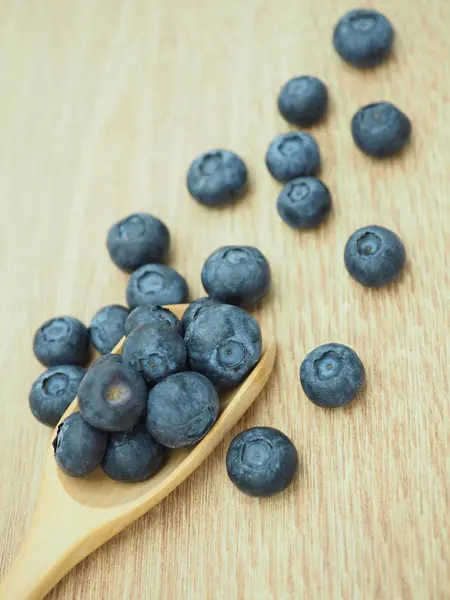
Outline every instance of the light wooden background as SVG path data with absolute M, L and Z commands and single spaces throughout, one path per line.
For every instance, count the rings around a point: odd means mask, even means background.
M 273 290 L 258 316 L 280 342 L 277 366 L 269 385 L 233 433 L 252 425 L 272 425 L 292 436 L 302 456 L 302 472 L 292 489 L 274 499 L 259 501 L 242 496 L 227 480 L 224 460 L 231 434 L 198 472 L 154 510 L 83 562 L 48 595 L 51 600 L 379 600 L 447 599 L 450 580 L 449 509 L 450 213 L 450 5 L 447 0 L 378 0 L 377 7 L 391 18 L 398 33 L 394 59 L 372 72 L 360 72 L 341 63 L 330 43 L 333 25 L 341 14 L 355 5 L 353 0 L 92 0 L 0 0 L 0 236 L 1 300 L 0 507 L 1 573 L 5 573 L 25 535 L 36 498 L 49 431 L 32 418 L 26 401 L 30 385 L 41 369 L 31 354 L 31 334 L 43 320 L 56 314 L 72 314 L 88 322 L 100 305 L 123 301 L 126 278 L 110 262 L 104 245 L 108 225 L 134 210 L 149 211 L 165 220 L 173 236 L 171 264 L 188 278 L 193 298 L 202 294 L 199 272 L 206 256 L 221 244 L 255 244 L 267 255 L 273 270 Z M 334 215 L 325 226 L 312 233 L 293 232 L 278 219 L 274 203 L 279 189 L 264 167 L 264 152 L 273 135 L 288 129 L 276 111 L 276 92 L 291 75 L 313 73 L 328 83 L 332 106 L 326 123 L 314 130 L 323 152 L 323 177 L 334 195 Z M 316 408 L 305 397 L 298 382 L 298 366 L 308 350 L 328 340 L 352 344 L 367 366 L 368 390 L 351 408 L 330 412 Z M 342 258 L 345 241 L 357 227 L 375 223 L 392 228 L 403 237 L 410 260 L 402 282 L 381 291 L 364 290 L 346 275 Z M 230 147 L 246 159 L 252 179 L 252 192 L 233 208 L 209 211 L 188 198 L 184 180 L 189 162 L 200 152 L 217 146 Z M 361 104 L 384 99 L 397 103 L 412 119 L 415 134 L 410 149 L 396 160 L 375 163 L 355 149 L 348 129 L 351 116 Z

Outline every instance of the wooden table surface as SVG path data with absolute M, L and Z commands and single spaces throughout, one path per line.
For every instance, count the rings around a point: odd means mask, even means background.
M 42 370 L 31 353 L 32 334 L 42 321 L 56 314 L 72 314 L 87 322 L 101 305 L 124 301 L 126 278 L 110 261 L 105 248 L 105 233 L 114 220 L 139 209 L 163 218 L 173 238 L 170 264 L 187 277 L 193 298 L 203 295 L 199 272 L 205 258 L 219 245 L 244 243 L 258 246 L 271 262 L 273 289 L 257 315 L 277 336 L 279 354 L 274 375 L 248 415 L 195 474 L 161 504 L 73 570 L 47 598 L 54 600 L 303 600 L 423 600 L 448 598 L 450 578 L 449 511 L 450 217 L 449 183 L 450 163 L 450 3 L 441 0 L 379 0 L 376 6 L 393 21 L 398 35 L 392 60 L 373 71 L 361 72 L 342 63 L 331 46 L 332 27 L 341 14 L 355 5 L 354 0 L 43 0 L 39 2 L 0 1 L 0 231 L 1 306 L 0 503 L 1 575 L 7 570 L 26 533 L 35 503 L 50 431 L 32 418 L 26 401 L 31 382 Z M 314 129 L 323 154 L 323 178 L 333 192 L 334 214 L 317 232 L 301 233 L 289 229 L 277 216 L 275 202 L 280 188 L 264 167 L 264 152 L 274 134 L 290 129 L 276 111 L 277 90 L 291 75 L 313 73 L 328 83 L 332 107 L 325 123 Z M 301 453 L 302 470 L 292 489 L 272 499 L 259 501 L 240 494 L 227 479 L 224 460 L 231 437 L 245 427 L 271 424 L 291 436 Z M 347 410 L 319 410 L 305 398 L 298 381 L 298 365 L 309 350 L 329 340 L 353 345 L 364 361 L 369 379 L 366 393 Z M 394 229 L 404 240 L 410 261 L 401 281 L 380 291 L 366 290 L 349 278 L 342 263 L 345 240 L 357 227 L 375 223 Z M 192 158 L 211 147 L 231 147 L 248 162 L 252 191 L 234 207 L 209 211 L 188 197 L 184 175 Z M 384 99 L 395 102 L 412 118 L 414 135 L 410 149 L 396 159 L 376 163 L 361 154 L 352 143 L 349 127 L 350 116 L 363 104 Z

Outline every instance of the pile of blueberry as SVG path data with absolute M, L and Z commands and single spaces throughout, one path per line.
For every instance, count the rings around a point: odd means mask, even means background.
M 271 273 L 267 260 L 258 249 L 250 246 L 223 246 L 211 254 L 202 267 L 201 279 L 208 296 L 191 302 L 181 320 L 163 305 L 188 302 L 188 285 L 182 276 L 164 263 L 170 243 L 170 233 L 162 221 L 146 213 L 136 213 L 118 222 L 108 232 L 107 247 L 113 263 L 130 275 L 126 291 L 128 308 L 116 304 L 103 307 L 94 316 L 88 329 L 74 317 L 57 317 L 43 323 L 34 336 L 34 354 L 48 369 L 34 382 L 29 397 L 30 407 L 37 420 L 54 427 L 77 395 L 79 410 L 60 423 L 54 443 L 56 462 L 65 473 L 77 477 L 88 475 L 100 465 L 109 477 L 124 482 L 139 482 L 151 476 L 163 466 L 170 450 L 191 446 L 205 437 L 219 415 L 219 393 L 239 385 L 261 358 L 261 332 L 257 321 L 244 310 L 260 302 L 270 289 Z M 308 132 L 291 132 L 276 136 L 266 152 L 266 165 L 272 176 L 285 185 L 276 202 L 279 215 L 291 228 L 306 229 L 317 227 L 329 214 L 332 204 L 329 188 L 317 177 L 321 163 L 319 145 Z M 253 496 L 268 496 L 287 488 L 298 470 L 298 456 L 294 445 L 281 431 L 268 427 L 257 427 L 241 432 L 232 442 L 227 453 L 227 472 L 232 482 L 242 491 Z M 300 365 L 300 382 L 307 397 L 318 406 L 332 408 L 348 405 L 365 386 L 365 372 L 361 360 L 350 347 L 332 343 L 313 349 Z M 384 227 L 374 226 L 361 228 L 351 235 L 345 247 L 344 260 L 348 272 L 364 286 L 380 286 L 395 280 L 405 264 L 405 250 L 400 238 Z M 220 148 L 203 154 L 193 161 L 186 176 L 189 193 L 204 206 L 216 206 L 231 203 L 244 194 L 247 187 L 247 166 L 235 153 Z M 346 14 L 335 27 L 333 41 L 336 51 L 349 63 L 359 68 L 374 67 L 388 56 L 393 42 L 393 30 L 389 21 L 375 10 L 354 10 Z M 387 102 L 377 102 L 357 111 L 350 126 L 357 147 L 371 156 L 384 157 L 395 154 L 410 140 L 411 122 L 399 109 Z M 288 81 L 278 96 L 278 110 L 291 125 L 308 128 L 322 119 L 327 109 L 328 90 L 315 76 L 301 76 Z M 91 344 L 102 356 L 85 372 L 91 357 Z M 121 355 L 110 354 L 115 346 L 126 335 Z

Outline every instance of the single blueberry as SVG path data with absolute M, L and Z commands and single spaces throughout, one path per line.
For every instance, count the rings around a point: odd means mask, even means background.
M 222 149 L 217 149 L 202 154 L 193 161 L 188 171 L 187 178 L 187 186 L 190 193 L 199 203 L 208 206 L 214 206 L 228 204 L 243 195 L 247 187 L 247 168 L 242 159 L 233 152 Z
M 217 419 L 219 410 L 219 399 L 213 384 L 204 376 L 195 372 L 184 372 L 169 376 L 159 383 L 149 392 L 147 410 L 147 428 L 153 437 L 165 446 L 172 448 L 180 448 L 189 446 L 196 443 L 206 435 Z
M 220 304 L 217 300 L 209 297 L 204 297 L 196 300 L 191 303 L 186 310 L 183 315 L 181 321 L 181 335 L 184 335 L 187 330 L 189 326 L 197 317 L 200 312 L 204 309 L 208 307 Z
M 127 301 L 131 309 L 143 304 L 152 304 L 156 305 L 177 304 L 186 302 L 188 297 L 188 287 L 184 278 L 172 268 L 166 266 L 155 264 L 148 264 L 141 267 L 132 273 L 128 282 L 126 293 Z
M 281 182 L 286 182 L 298 177 L 305 176 L 316 175 L 320 168 L 320 153 L 318 145 L 314 138 L 309 134 L 302 132 L 291 132 L 277 135 L 269 146 L 266 155 L 266 164 L 268 169 L 272 176 Z
M 380 226 L 371 226 L 358 229 L 350 237 L 345 247 L 344 254 L 344 261 L 348 273 L 362 285 L 370 287 L 379 287 L 391 282 L 397 277 L 404 267 L 406 259 L 406 253 L 403 243 L 397 235 L 388 229 Z
M 162 263 L 170 245 L 170 236 L 167 227 L 157 218 L 145 213 L 135 213 L 119 221 L 110 228 L 107 238 L 107 246 L 111 259 L 121 269 L 127 272 L 131 272 L 148 263 Z
M 340 19 L 334 29 L 333 40 L 334 47 L 343 60 L 358 68 L 364 68 L 373 67 L 385 60 L 391 50 L 394 39 L 394 30 L 389 20 L 379 12 L 369 9 L 356 9 L 348 12 Z
M 303 390 L 310 400 L 319 407 L 332 408 L 345 406 L 353 400 L 365 385 L 365 372 L 363 364 L 354 350 L 342 344 L 330 343 L 320 346 L 309 353 L 303 361 L 300 368 L 300 379 Z
M 256 497 L 268 497 L 285 490 L 291 483 L 298 470 L 298 453 L 292 441 L 283 433 L 275 428 L 267 427 L 255 427 L 246 430 L 237 435 L 232 441 L 227 452 L 226 465 L 228 475 L 233 484 L 242 492 L 248 495 Z
M 328 101 L 328 93 L 325 84 L 316 77 L 307 75 L 291 78 L 282 88 L 278 97 L 278 107 L 281 114 L 289 123 L 302 127 L 310 126 L 320 121 L 326 112 Z
M 219 388 L 226 389 L 231 388 L 239 384 L 257 364 L 261 356 L 262 347 L 261 330 L 256 320 L 243 309 L 231 305 L 221 304 L 216 306 L 211 306 L 199 313 L 197 317 L 190 325 L 185 334 L 185 339 L 191 369 L 204 375 L 215 385 Z
M 148 479 L 163 467 L 168 457 L 168 451 L 150 435 L 144 424 L 139 423 L 132 430 L 111 434 L 101 466 L 105 473 L 112 479 L 123 482 L 134 483 Z
M 88 475 L 96 469 L 100 464 L 105 453 L 108 440 L 108 434 L 91 426 L 84 420 L 78 411 L 68 416 L 58 427 L 57 433 L 53 442 L 54 454 L 57 464 L 62 471 L 68 475 L 75 477 L 83 477 Z
M 210 255 L 204 264 L 201 272 L 202 284 L 209 295 L 216 300 L 225 303 L 243 306 L 249 306 L 255 304 L 265 296 L 269 289 L 271 281 L 271 273 L 269 264 L 266 258 L 257 248 L 250 246 L 223 246 Z
M 89 362 L 90 356 L 90 344 L 89 333 L 86 327 L 77 318 L 66 316 L 62 316 L 53 318 L 44 322 L 34 334 L 33 348 L 36 358 L 45 366 L 73 365 L 84 366 Z
M 394 105 L 388 102 L 377 102 L 366 106 L 358 110 L 354 116 L 351 123 L 352 136 L 356 145 L 365 153 L 371 156 L 379 158 L 388 157 L 400 151 L 409 141 L 411 134 L 411 123 L 408 117 Z
M 179 333 L 182 331 L 180 321 L 175 314 L 168 309 L 157 305 L 147 304 L 149 305 L 141 305 L 134 309 L 129 315 L 125 323 L 125 332 L 127 336 L 140 325 L 153 325 L 173 328 Z
M 187 358 L 186 345 L 180 335 L 174 329 L 157 327 L 150 325 L 141 325 L 132 331 L 125 340 L 122 355 L 124 364 L 140 373 L 148 383 L 155 383 L 168 376 L 185 368 Z
M 125 307 L 118 305 L 107 305 L 97 311 L 91 321 L 90 328 L 90 335 L 93 346 L 102 354 L 110 353 L 125 334 L 125 323 L 130 311 Z
M 299 177 L 287 183 L 278 197 L 277 202 L 277 207 L 278 213 L 285 223 L 294 228 L 305 229 L 317 227 L 328 215 L 332 206 L 331 195 L 325 184 L 319 179 L 312 177 Z
M 91 367 L 81 382 L 78 389 L 78 402 L 80 411 L 84 419 L 94 427 L 108 431 L 119 431 L 128 429 L 134 426 L 144 414 L 146 405 L 147 387 L 144 380 L 139 373 L 129 368 L 119 360 L 111 358 L 115 355 L 105 355 Z
M 52 367 L 47 370 L 38 377 L 33 384 L 29 396 L 29 403 L 32 414 L 42 423 L 54 427 L 56 425 L 76 396 L 79 385 L 85 374 L 85 370 L 80 367 L 72 365 L 62 365 L 60 366 Z

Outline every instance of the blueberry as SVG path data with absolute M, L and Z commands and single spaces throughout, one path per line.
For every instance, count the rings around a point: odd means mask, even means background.
M 344 252 L 344 260 L 346 268 L 351 276 L 364 286 L 373 287 L 380 287 L 394 280 L 399 274 L 403 268 L 406 260 L 406 255 L 404 245 L 398 236 L 388 229 L 380 226 L 370 226 L 359 229 L 352 234 L 347 242 Z
M 127 272 L 131 272 L 148 263 L 162 263 L 170 245 L 170 236 L 167 227 L 157 218 L 145 213 L 135 213 L 119 221 L 110 228 L 107 238 L 107 246 L 111 259 L 121 269 Z
M 60 365 L 62 366 L 51 367 L 37 378 L 33 384 L 29 396 L 29 403 L 32 414 L 41 422 L 52 427 L 56 425 L 76 396 L 78 387 L 85 373 L 84 369 L 73 365 Z
M 327 89 L 323 82 L 312 76 L 306 75 L 292 78 L 284 85 L 279 94 L 278 99 L 278 107 L 281 114 L 288 122 L 294 125 L 305 127 L 315 124 L 323 117 L 326 111 L 328 102 L 328 96 Z
M 279 195 L 277 202 L 277 207 L 278 213 L 285 223 L 295 228 L 306 229 L 317 227 L 328 215 L 331 209 L 331 196 L 329 191 L 325 184 L 319 179 L 312 177 L 299 177 L 287 183 Z
M 316 140 L 310 135 L 303 132 L 291 132 L 277 135 L 269 146 L 266 155 L 266 164 L 268 169 L 272 176 L 281 182 L 286 182 L 297 177 L 313 175 L 317 174 L 320 168 L 320 152 Z
M 60 469 L 65 473 L 74 477 L 80 477 L 87 476 L 99 466 L 105 453 L 108 440 L 108 434 L 91 426 L 84 420 L 78 411 L 68 416 L 58 427 L 57 433 L 53 443 L 54 453 L 56 461 Z
M 190 193 L 199 203 L 208 206 L 214 206 L 228 204 L 232 202 L 243 194 L 247 187 L 247 168 L 242 159 L 233 152 L 222 149 L 216 149 L 202 154 L 193 161 L 188 171 L 187 178 L 187 186 Z
M 320 346 L 309 353 L 303 361 L 300 368 L 300 379 L 303 390 L 310 400 L 318 406 L 329 408 L 342 407 L 351 402 L 363 388 L 365 381 L 365 372 L 363 364 L 354 350 L 342 344 L 330 343 Z
M 34 334 L 33 349 L 36 357 L 44 366 L 73 365 L 84 366 L 89 362 L 90 356 L 90 346 L 89 333 L 85 326 L 78 319 L 67 316 L 53 318 L 44 322 Z
M 112 351 L 113 349 L 125 334 L 125 322 L 129 314 L 129 310 L 123 306 L 117 305 L 107 305 L 98 310 L 92 319 L 90 326 L 90 333 L 93 346 L 102 354 L 106 354 Z
M 185 368 L 187 358 L 186 345 L 181 337 L 174 329 L 157 327 L 150 325 L 141 325 L 131 332 L 124 343 L 122 356 L 124 364 L 140 373 L 148 383 L 155 383 L 168 376 Z
M 232 388 L 241 382 L 260 360 L 262 347 L 261 331 L 257 321 L 244 310 L 234 306 L 222 304 L 217 306 L 212 306 L 200 312 L 195 321 L 193 321 L 186 332 L 185 337 L 191 369 L 205 375 L 215 385 L 223 389 Z
M 371 156 L 379 158 L 388 157 L 398 152 L 408 143 L 411 133 L 411 123 L 408 117 L 394 105 L 388 102 L 378 102 L 366 106 L 358 110 L 352 120 L 351 126 L 352 134 L 355 144 L 365 153 Z
M 214 299 L 224 303 L 247 306 L 257 303 L 265 296 L 269 289 L 271 281 L 271 274 L 270 267 L 265 257 L 257 248 L 250 246 L 225 246 L 220 248 L 208 257 L 202 268 L 201 276 L 203 285 L 208 294 Z
M 143 304 L 154 304 L 159 305 L 183 303 L 187 301 L 188 295 L 188 287 L 184 278 L 172 268 L 166 266 L 154 264 L 147 264 L 134 271 L 129 280 L 126 293 L 127 301 L 131 309 Z
M 143 378 L 135 371 L 129 368 L 117 359 L 110 358 L 114 355 L 107 355 L 96 362 L 89 370 L 83 379 L 78 389 L 78 402 L 80 411 L 84 419 L 94 427 L 108 431 L 119 431 L 131 428 L 138 422 L 145 412 L 147 393 L 147 387 Z
M 144 424 L 139 423 L 132 430 L 111 434 L 103 460 L 102 467 L 105 473 L 114 480 L 131 483 L 146 480 L 160 470 L 166 462 L 169 452 L 151 436 Z
M 379 12 L 369 9 L 356 9 L 348 12 L 341 18 L 335 27 L 333 37 L 333 42 L 335 49 L 343 60 L 358 68 L 366 68 L 375 66 L 385 60 L 391 50 L 394 38 L 394 30 L 389 20 Z
M 220 304 L 217 300 L 209 297 L 203 297 L 192 302 L 188 307 L 184 313 L 181 320 L 181 334 L 183 335 L 187 330 L 189 326 L 197 317 L 200 312 L 204 309 L 209 307 Z
M 298 453 L 292 441 L 283 433 L 275 428 L 267 427 L 255 427 L 246 430 L 237 435 L 232 441 L 227 452 L 226 465 L 228 475 L 233 484 L 242 492 L 248 495 L 256 497 L 268 497 L 285 490 L 291 483 L 298 470 Z
M 180 448 L 189 446 L 196 443 L 206 435 L 216 421 L 219 410 L 219 400 L 216 390 L 210 381 L 201 374 L 193 372 L 184 372 L 171 375 L 156 385 L 149 393 L 147 409 L 147 428 L 153 437 L 165 446 L 172 448 Z
M 154 325 L 168 327 L 172 328 L 178 332 L 181 332 L 181 326 L 180 321 L 175 314 L 168 309 L 160 306 L 148 304 L 149 305 L 140 305 L 131 312 L 125 323 L 125 332 L 127 336 L 136 328 L 141 325 Z

